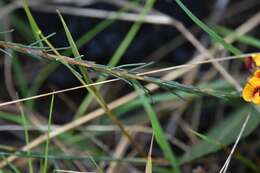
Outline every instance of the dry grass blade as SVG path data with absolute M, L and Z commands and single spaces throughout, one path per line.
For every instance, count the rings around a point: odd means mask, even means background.
M 124 127 L 124 126 L 120 121 L 112 112 L 108 107 L 100 92 L 97 90 L 95 86 L 90 86 L 85 88 L 94 96 L 96 100 L 99 104 L 104 110 L 108 116 L 112 121 L 115 124 L 119 127 L 121 131 L 133 145 L 137 150 L 140 153 L 142 153 L 142 151 L 139 146 L 135 141 Z M 61 14 L 57 11 L 61 20 L 68 40 L 75 58 L 79 56 L 79 60 L 81 60 L 81 56 L 69 30 Z M 87 69 L 82 66 L 79 66 L 81 74 L 82 74 L 83 78 L 84 79 L 82 79 L 76 75 L 75 75 L 78 79 L 83 85 L 88 84 L 92 84 L 92 81 L 88 74 Z M 58 54 L 55 54 L 59 56 L 58 57 L 57 59 L 60 59 L 61 57 L 63 64 L 65 64 L 68 68 L 70 64 L 62 57 Z
M 145 173 L 152 173 L 152 158 L 151 154 L 152 156 L 152 151 L 153 145 L 154 135 L 152 135 L 152 137 L 149 151 L 147 159 L 147 161 L 145 169 Z
M 54 170 L 54 173 L 96 173 L 94 172 L 81 172 L 77 171 L 63 170 Z
M 50 133 L 50 138 L 52 138 L 70 130 L 71 130 L 94 119 L 103 115 L 104 111 L 102 109 L 98 109 L 94 111 L 85 115 L 80 118 L 69 123 L 61 127 Z M 260 20 L 260 13 L 258 13 L 252 17 L 240 26 L 239 27 L 236 31 L 242 34 L 244 34 L 248 32 L 254 28 L 259 24 Z M 132 92 L 114 101 L 109 104 L 108 105 L 111 110 L 116 108 L 134 99 L 138 96 L 135 92 Z M 192 67 L 189 68 L 181 69 L 179 69 L 174 71 L 164 76 L 163 79 L 168 80 L 173 80 L 182 75 L 186 73 L 192 69 Z M 33 140 L 30 144 L 25 146 L 21 148 L 22 151 L 26 151 L 28 150 L 36 147 L 42 143 L 47 139 L 47 135 L 42 135 Z M 10 156 L 4 161 L 0 162 L 0 167 L 7 166 L 8 162 L 12 162 L 17 159 L 17 156 Z M 193 63 L 205 59 L 205 54 L 201 54 L 195 58 L 189 63 Z M 159 88 L 157 85 L 153 84 L 149 84 L 145 86 L 151 91 L 153 91 Z M 232 42 L 236 39 L 233 37 L 227 37 L 228 42 Z M 216 48 L 212 49 L 216 51 Z M 25 52 L 26 54 L 26 50 L 24 50 Z
M 242 135 L 251 116 L 252 112 L 252 111 L 247 114 L 249 115 L 247 115 L 242 127 L 241 128 L 241 129 L 235 142 L 234 146 L 233 146 L 231 151 L 227 159 L 224 164 L 219 173 L 226 173 L 228 167 L 232 157 L 238 144 L 238 142 L 239 142 Z
M 81 74 L 81 76 L 71 65 L 71 63 L 67 62 L 61 54 L 55 48 L 41 32 L 31 13 L 26 0 L 23 0 L 23 5 L 35 35 L 37 39 L 38 40 L 42 39 L 55 55 L 57 60 L 67 67 L 72 73 L 82 84 L 83 85 L 91 84 L 93 82 L 92 81 L 87 72 L 87 69 L 81 66 L 79 66 Z M 86 88 L 96 99 L 99 104 L 103 109 L 106 113 L 106 114 L 112 121 L 115 124 L 119 127 L 121 131 L 128 139 L 133 145 L 139 153 L 143 153 L 139 146 L 135 141 L 125 129 L 123 125 L 119 120 L 111 111 L 107 105 L 101 94 L 99 92 L 95 87 L 96 86 L 87 86 Z M 69 30 L 61 14 L 58 12 L 60 18 L 62 23 L 68 40 L 72 50 L 74 57 L 77 58 L 77 57 L 81 58 L 81 56 Z M 152 0 L 151 0 L 147 2 L 152 2 Z M 41 43 L 41 47 L 43 47 Z
M 244 55 L 232 56 L 219 58 L 201 61 L 194 62 L 181 65 L 174 66 L 170 67 L 162 68 L 161 69 L 148 71 L 136 74 L 137 76 L 141 76 L 145 75 L 152 74 L 160 73 L 174 70 L 184 68 L 188 68 L 197 66 L 202 64 L 206 64 L 208 63 L 225 61 L 229 60 L 242 59 L 247 57 L 255 53 L 259 53 L 260 52 L 254 52 L 254 53 L 242 54 Z M 33 96 L 21 99 L 19 99 L 7 102 L 0 103 L 0 107 L 5 106 L 12 104 L 14 104 L 18 102 L 22 102 L 26 101 L 40 98 L 49 96 L 53 94 L 57 94 L 71 91 L 75 90 L 82 89 L 89 86 L 95 86 L 109 83 L 121 80 L 117 78 L 115 79 L 111 79 L 103 81 L 79 86 L 66 89 L 59 90 L 51 92 Z M 91 65 L 87 66 L 89 65 L 85 64 L 86 66 L 90 67 Z
M 120 80 L 118 79 L 110 79 L 112 80 L 108 80 L 95 83 L 83 85 L 79 86 L 66 89 L 64 89 L 60 90 L 47 93 L 42 94 L 29 97 L 21 99 L 14 100 L 12 101 L 1 103 L 0 102 L 0 107 L 5 106 L 12 104 L 18 103 L 19 102 L 23 102 L 31 100 L 40 98 L 45 97 L 52 95 L 53 95 L 57 94 L 71 91 L 85 88 L 89 86 L 94 86 L 103 84 L 108 83 L 114 82 Z
M 185 92 L 189 92 L 195 94 L 209 95 L 221 98 L 228 97 L 235 97 L 236 95 L 231 94 L 227 93 L 223 93 L 211 91 L 203 90 L 190 86 L 183 85 L 173 81 L 167 81 L 145 76 L 138 75 L 129 71 L 125 70 L 112 69 L 106 66 L 93 63 L 93 62 L 84 61 L 80 60 L 76 60 L 69 57 L 58 55 L 48 54 L 39 50 L 34 50 L 34 52 L 32 52 L 32 50 L 24 48 L 19 48 L 19 45 L 15 45 L 11 44 L 12 45 L 0 44 L 5 47 L 12 48 L 15 50 L 20 51 L 25 53 L 29 53 L 32 55 L 38 56 L 52 60 L 62 59 L 62 62 L 66 64 L 66 66 L 73 65 L 77 65 L 80 67 L 85 68 L 89 68 L 93 70 L 98 72 L 107 74 L 118 77 L 125 80 L 130 82 L 131 84 L 131 80 L 134 80 L 143 81 L 156 84 L 162 87 L 167 88 L 171 90 L 173 89 L 177 89 Z M 93 93 L 94 94 L 97 92 Z

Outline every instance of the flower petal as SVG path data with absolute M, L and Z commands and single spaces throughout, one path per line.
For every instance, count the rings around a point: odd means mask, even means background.
M 260 54 L 253 54 L 252 57 L 257 66 L 260 66 Z
M 255 77 L 260 78 L 260 70 L 257 70 L 254 74 Z
M 253 88 L 259 88 L 260 86 L 260 78 L 259 78 L 255 76 L 254 76 L 250 78 L 247 84 L 251 85 Z
M 251 102 L 252 100 L 254 89 L 254 87 L 252 85 L 248 84 L 247 83 L 243 90 L 243 99 L 248 102 Z
M 253 103 L 256 103 L 254 104 L 260 105 L 260 94 L 259 96 L 260 93 L 256 93 L 252 99 Z

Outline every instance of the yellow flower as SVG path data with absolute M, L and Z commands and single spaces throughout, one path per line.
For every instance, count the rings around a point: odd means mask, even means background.
M 243 99 L 248 102 L 252 102 L 256 104 L 260 105 L 260 70 L 257 70 L 252 78 L 250 78 L 243 90 Z
M 260 66 L 260 54 L 252 54 L 251 56 L 256 65 L 256 66 Z
M 260 70 L 257 70 L 254 74 L 254 76 L 260 79 Z

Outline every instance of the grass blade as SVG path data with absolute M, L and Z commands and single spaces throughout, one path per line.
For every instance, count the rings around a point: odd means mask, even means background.
M 228 145 L 235 141 L 240 128 L 245 120 L 245 115 L 249 112 L 251 108 L 247 107 L 244 107 L 234 112 L 222 121 L 217 124 L 208 132 L 206 134 L 207 137 L 219 142 L 224 145 Z M 193 146 L 189 152 L 184 154 L 181 158 L 180 161 L 181 163 L 185 163 L 201 157 L 208 154 L 218 151 L 220 149 L 218 146 L 214 145 L 208 145 L 208 142 L 202 140 L 197 144 Z M 243 135 L 243 137 L 247 136 L 251 133 L 258 127 L 260 123 L 260 119 L 259 112 L 257 111 L 253 111 L 246 130 L 245 131 Z
M 27 119 L 25 115 L 24 110 L 21 104 L 19 103 L 17 104 L 19 109 L 20 110 L 23 122 L 24 131 L 25 135 L 26 144 L 28 145 L 30 143 L 29 140 L 28 125 Z M 29 157 L 28 160 L 29 172 L 32 173 L 33 173 L 33 171 L 32 158 Z M 27 152 L 30 156 L 30 150 L 29 150 Z
M 226 36 L 232 34 L 234 34 L 238 36 L 238 41 L 240 41 L 242 43 L 258 48 L 260 48 L 260 40 L 256 38 L 246 35 L 241 36 L 241 34 L 237 32 L 236 32 L 233 30 L 226 27 L 221 26 L 217 26 L 219 27 L 216 27 L 217 32 L 218 32 Z
M 130 45 L 133 41 L 140 29 L 142 25 L 142 20 L 145 16 L 145 15 L 149 13 L 149 12 L 152 8 L 155 2 L 155 0 L 148 0 L 145 5 L 143 10 L 139 16 L 141 20 L 138 21 L 134 23 L 119 46 L 114 54 L 110 60 L 108 64 L 108 66 L 113 67 L 115 67 L 119 62 L 123 56 L 125 52 Z M 90 104 L 93 98 L 93 96 L 91 95 L 87 95 L 82 102 L 75 116 L 78 117 L 84 114 L 86 110 Z M 99 82 L 107 79 L 107 77 L 102 76 L 98 78 L 96 82 Z M 100 86 L 96 88 L 98 89 L 102 86 Z
M 17 84 L 20 90 L 21 94 L 23 97 L 28 96 L 28 84 L 24 75 L 21 63 L 20 62 L 14 54 L 13 56 L 13 61 L 14 75 L 17 82 Z
M 112 122 L 118 126 L 123 134 L 127 137 L 130 142 L 131 143 L 132 143 L 139 153 L 142 153 L 142 151 L 139 146 L 135 141 L 124 127 L 122 123 L 119 120 L 111 111 L 103 98 L 101 94 L 96 88 L 95 86 L 87 86 L 86 89 L 94 96 L 96 100 L 106 113 L 112 121 Z M 80 55 L 76 45 L 64 20 L 61 14 L 58 11 L 59 16 L 61 20 L 67 36 L 67 40 L 68 39 L 74 55 L 74 57 L 80 57 Z M 92 81 L 87 72 L 86 68 L 82 67 L 79 66 L 82 76 L 83 74 L 84 80 L 80 78 L 75 75 L 78 79 L 83 85 L 90 84 L 92 83 Z M 69 65 L 66 60 L 61 59 L 68 64 L 66 65 L 69 66 Z M 73 70 L 72 73 L 74 74 Z
M 218 147 L 223 149 L 224 150 L 229 153 L 230 151 L 226 146 L 218 141 L 215 140 L 207 136 L 197 132 L 191 129 L 189 129 L 191 133 L 192 133 L 208 143 L 212 145 L 214 145 Z M 257 173 L 259 173 L 260 171 L 260 167 L 253 163 L 254 162 L 250 160 L 243 156 L 239 153 L 235 153 L 234 156 L 236 159 L 240 161 L 253 171 Z
M 32 15 L 28 5 L 28 0 L 22 0 L 22 4 L 25 11 L 28 19 L 31 26 L 31 28 L 33 32 L 34 36 L 37 41 L 39 41 L 38 45 L 41 47 L 43 47 L 43 43 L 40 41 L 38 40 L 42 40 L 40 38 L 41 31 L 38 26 L 33 16 Z
M 139 83 L 137 83 L 134 85 L 135 89 L 140 96 L 141 101 L 142 99 L 143 106 L 149 117 L 153 130 L 156 141 L 162 150 L 164 154 L 164 155 L 170 162 L 173 169 L 173 172 L 179 173 L 181 172 L 179 168 L 177 159 L 172 150 L 170 144 L 169 144 L 161 126 L 158 119 L 156 114 L 149 102 L 149 99 L 145 96 L 145 92 L 144 91 Z
M 48 162 L 49 146 L 50 138 L 51 124 L 53 111 L 54 103 L 54 95 L 52 95 L 51 100 L 50 108 L 49 110 L 48 123 L 48 127 L 47 138 L 45 146 L 45 156 L 44 160 L 43 173 L 47 173 L 48 169 L 47 171 L 48 166 Z
M 9 162 L 8 161 L 8 160 L 3 157 L 3 161 L 4 159 L 8 164 L 8 165 L 14 173 L 21 173 L 17 167 L 13 164 Z M 6 173 L 4 172 L 2 171 L 3 173 Z M 1 172 L 1 171 L 0 171 L 0 172 Z
M 19 124 L 23 124 L 23 118 L 15 114 L 8 113 L 6 112 L 0 111 L 0 119 L 4 120 L 5 121 L 9 121 L 13 123 Z
M 221 44 L 224 48 L 228 50 L 235 55 L 243 54 L 242 53 L 240 50 L 228 43 L 220 36 L 213 30 L 205 24 L 192 13 L 181 1 L 182 0 L 175 0 L 175 1 L 179 6 L 193 21 L 194 22 L 202 29 L 210 35 L 213 39 Z
M 152 156 L 151 158 L 153 143 L 154 135 L 152 135 L 151 143 L 149 151 L 146 165 L 145 172 L 146 173 L 152 173 Z

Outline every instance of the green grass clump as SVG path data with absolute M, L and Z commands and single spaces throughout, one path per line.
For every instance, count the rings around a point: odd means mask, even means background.
M 244 138 L 255 132 L 260 122 L 259 107 L 246 104 L 241 100 L 241 92 L 233 91 L 232 86 L 218 77 L 211 68 L 194 71 L 183 78 L 177 78 L 183 73 L 183 68 L 191 69 L 197 66 L 208 63 L 234 60 L 247 57 L 240 50 L 224 39 L 221 35 L 227 36 L 234 35 L 239 48 L 241 43 L 248 47 L 260 48 L 259 39 L 246 35 L 242 36 L 235 31 L 222 26 L 212 29 L 197 17 L 179 0 L 174 0 L 178 5 L 192 21 L 210 36 L 214 42 L 223 46 L 224 50 L 239 56 L 225 57 L 211 60 L 185 64 L 181 66 L 171 66 L 167 68 L 158 69 L 162 63 L 157 62 L 156 69 L 152 69 L 151 62 L 141 62 L 118 65 L 128 49 L 133 44 L 145 21 L 143 21 L 147 15 L 152 16 L 163 17 L 163 14 L 153 10 L 155 5 L 161 2 L 154 0 L 142 1 L 138 0 L 121 2 L 130 4 L 122 5 L 115 15 L 102 21 L 75 41 L 61 13 L 56 11 L 64 30 L 69 47 L 56 48 L 49 39 L 55 36 L 55 33 L 44 35 L 31 12 L 27 0 L 22 0 L 22 4 L 30 25 L 19 22 L 20 17 L 14 15 L 12 20 L 22 37 L 29 44 L 0 41 L 0 51 L 13 58 L 12 69 L 14 73 L 15 89 L 26 100 L 17 100 L 13 102 L 0 103 L 0 116 L 1 122 L 23 128 L 26 147 L 9 147 L 5 144 L 0 144 L 0 156 L 4 159 L 0 161 L 1 172 L 22 172 L 28 169 L 30 173 L 37 172 L 46 173 L 52 171 L 57 172 L 65 167 L 69 171 L 80 170 L 81 172 L 92 171 L 103 173 L 108 167 L 115 170 L 122 165 L 132 167 L 146 173 L 156 172 L 161 173 L 172 172 L 181 173 L 187 165 L 196 164 L 197 159 L 203 160 L 207 156 L 212 156 L 219 151 L 223 151 L 230 155 L 230 145 L 236 141 L 241 128 L 245 123 L 245 119 L 250 118 L 242 137 Z M 74 119 L 67 123 L 56 126 L 52 121 L 55 115 L 54 94 L 64 94 L 61 90 L 40 95 L 39 98 L 52 95 L 50 105 L 47 109 L 48 115 L 44 115 L 38 120 L 38 113 L 45 114 L 37 109 L 36 98 L 39 90 L 60 64 L 65 66 L 74 76 L 88 93 L 82 101 L 76 104 L 66 95 L 58 95 L 64 101 L 62 111 L 75 114 Z M 138 21 L 134 22 L 107 64 L 98 64 L 88 60 L 88 55 L 83 59 L 79 49 L 98 35 L 124 15 L 133 13 L 135 11 L 139 11 Z M 108 91 L 108 96 L 111 90 L 120 90 L 118 86 L 124 82 L 130 86 L 132 93 L 118 99 L 112 103 L 108 103 L 103 95 L 103 86 L 97 83 L 111 78 L 122 83 L 115 83 Z M 19 60 L 21 54 L 25 56 L 34 57 L 34 60 L 46 63 L 34 80 L 29 81 L 21 58 Z M 254 172 L 259 172 L 259 167 L 248 153 L 242 155 L 238 149 L 233 158 L 247 169 Z M 240 70 L 238 81 L 243 83 L 246 75 L 237 64 L 235 68 Z M 97 102 L 100 109 L 93 111 L 89 109 L 92 102 Z M 27 162 L 17 165 L 14 161 L 18 158 L 22 158 Z M 217 109 L 224 109 L 223 113 L 214 111 L 214 115 L 203 115 Z M 13 30 L 0 31 L 0 36 L 13 33 Z M 149 141 L 144 138 L 139 139 L 144 135 L 152 138 L 150 146 L 146 145 Z M 46 131 L 37 126 L 39 122 L 46 126 Z M 169 122 L 174 123 L 174 130 L 169 131 Z M 163 77 L 156 75 L 166 71 L 170 73 Z M 201 133 L 200 126 L 204 124 L 208 128 Z M 96 80 L 92 79 L 90 73 L 94 73 L 98 76 Z M 16 111 L 17 107 L 11 107 L 16 102 L 20 112 Z M 120 135 L 124 136 L 129 140 L 125 142 Z M 13 50 L 11 55 L 5 49 Z M 88 127 L 90 120 L 96 120 Z M 201 123 L 205 119 L 213 121 Z M 115 140 L 110 141 L 111 137 L 115 136 Z M 169 114 L 177 116 L 172 119 Z M 145 73 L 138 73 L 141 69 Z M 169 79 L 169 75 L 176 76 Z M 10 133 L 17 133 L 10 129 Z M 153 136 L 155 140 L 155 145 L 153 145 Z M 10 106 L 5 109 L 1 106 Z M 208 165 L 217 163 L 208 162 Z M 27 100 L 24 104 L 19 102 Z M 213 116 L 211 118 L 201 116 Z M 60 98 L 55 97 L 55 101 Z M 220 113 L 223 117 L 218 117 Z M 122 139 L 122 144 L 118 139 Z M 214 55 L 214 51 L 210 52 Z M 125 99 L 129 99 L 126 103 Z M 216 156 L 216 160 L 220 159 Z

